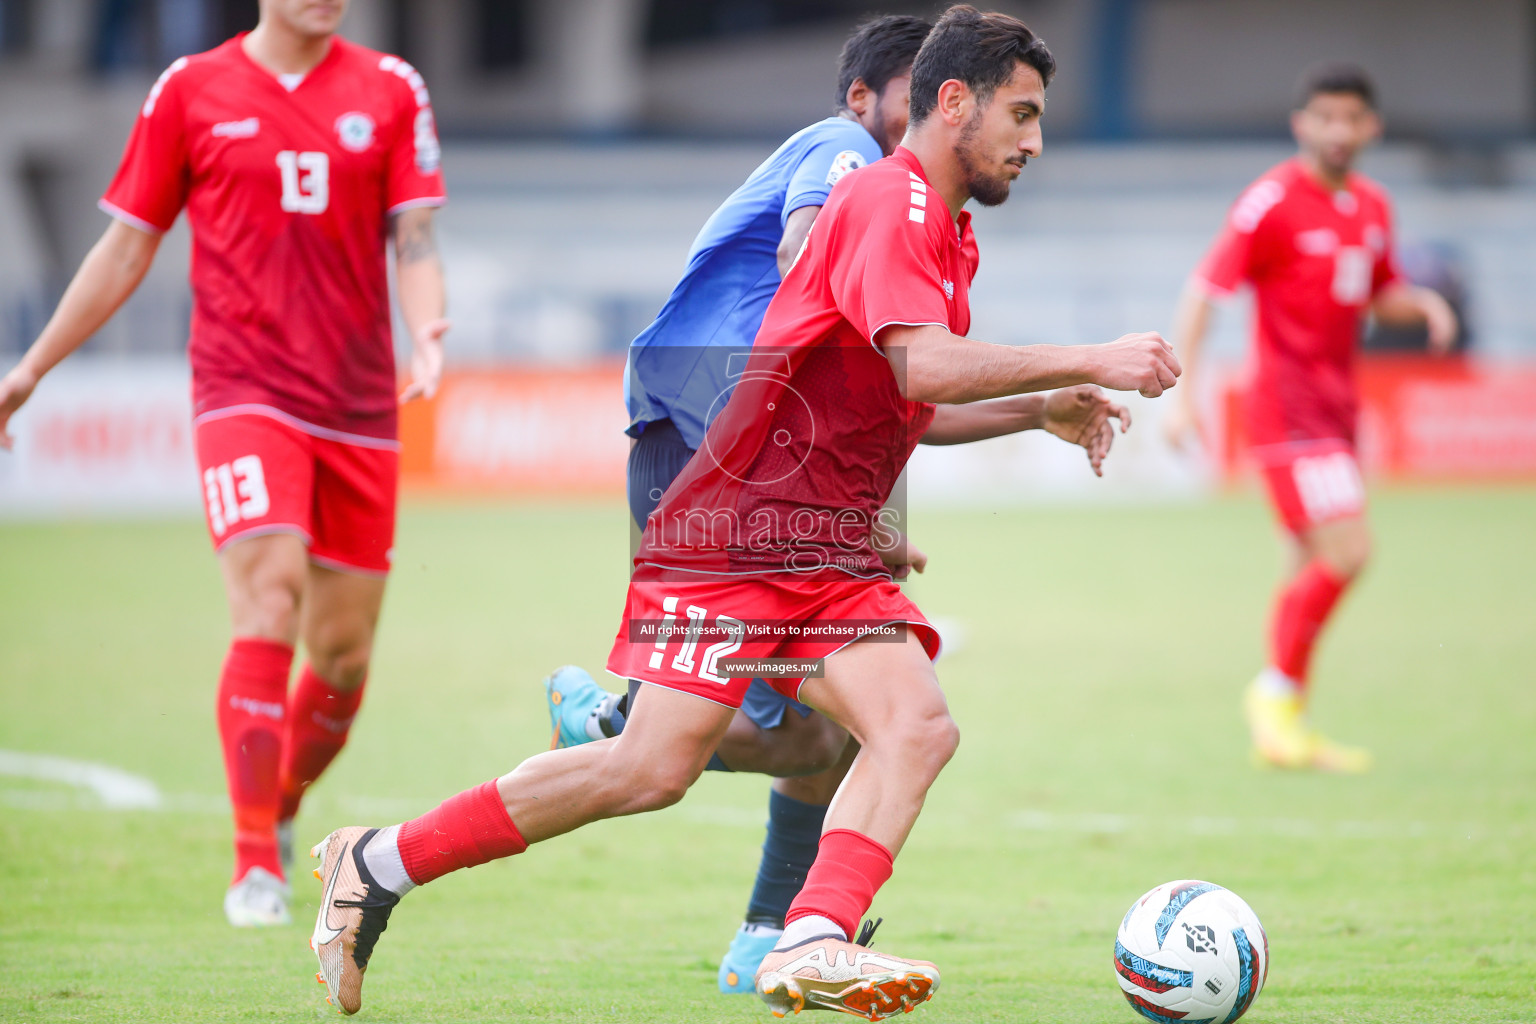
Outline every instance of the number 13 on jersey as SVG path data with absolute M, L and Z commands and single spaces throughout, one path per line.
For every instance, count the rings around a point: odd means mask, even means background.
M 284 150 L 277 154 L 276 161 L 281 177 L 281 207 L 284 212 L 317 215 L 325 212 L 329 203 L 329 158 L 325 152 Z

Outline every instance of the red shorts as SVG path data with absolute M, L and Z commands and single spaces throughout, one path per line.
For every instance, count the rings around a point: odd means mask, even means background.
M 1321 523 L 1360 516 L 1365 510 L 1365 490 L 1352 445 L 1342 440 L 1324 439 L 1300 443 L 1295 442 L 1254 448 L 1254 456 L 1258 461 L 1272 502 L 1280 519 L 1290 532 L 1298 535 Z
M 702 582 L 647 581 L 643 567 L 629 585 L 624 617 L 606 666 L 611 673 L 699 696 L 738 709 L 752 680 L 750 676 L 732 678 L 720 669 L 721 658 L 823 659 L 868 633 L 899 622 L 912 625 L 930 659 L 939 655 L 940 635 L 894 582 L 889 580 L 779 581 L 714 577 Z M 796 700 L 803 678 L 763 678 L 774 690 Z
M 236 540 L 272 533 L 292 533 L 303 539 L 313 563 L 344 571 L 381 575 L 389 570 L 392 551 L 398 483 L 398 442 L 348 434 L 313 426 L 263 406 L 203 413 L 195 422 L 195 440 L 209 530 L 217 551 Z

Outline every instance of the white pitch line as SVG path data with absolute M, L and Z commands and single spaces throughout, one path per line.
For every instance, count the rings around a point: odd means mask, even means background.
M 105 808 L 117 810 L 158 810 L 164 803 L 161 793 L 152 781 L 111 766 L 59 757 L 0 750 L 0 775 L 60 783 L 91 791 Z

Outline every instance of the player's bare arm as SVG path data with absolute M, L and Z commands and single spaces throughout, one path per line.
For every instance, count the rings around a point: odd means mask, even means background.
M 1112 444 L 1114 433 L 1113 419 L 1119 421 L 1122 433 L 1130 427 L 1130 413 L 1125 407 L 1114 402 L 1098 388 L 1089 384 L 1048 393 L 1024 395 L 966 405 L 941 405 L 936 408 L 934 419 L 920 441 L 930 445 L 949 445 L 967 443 L 1035 429 L 1044 429 L 1069 442 L 1084 447 L 1097 475 L 1102 476 L 1102 463 Z
M 435 396 L 443 366 L 442 338 L 452 325 L 445 317 L 446 295 L 442 266 L 433 229 L 434 208 L 421 207 L 402 211 L 392 218 L 391 232 L 395 253 L 397 287 L 401 312 L 412 339 L 411 382 L 400 396 L 402 402 Z
M 941 405 L 936 407 L 933 420 L 920 440 L 922 444 L 940 446 L 963 444 L 1041 428 L 1044 424 L 1046 395 L 1042 393 L 1018 396 L 966 405 Z
M 18 363 L 0 382 L 0 447 L 10 450 L 13 440 L 7 430 L 9 418 L 19 409 L 45 374 L 89 339 L 116 311 L 139 285 L 152 263 L 162 237 L 114 220 L 85 258 L 43 331 Z
M 776 254 L 777 264 L 781 278 L 787 275 L 799 255 L 814 222 L 822 208 L 818 206 L 805 206 L 795 210 L 788 217 Z
M 891 362 L 904 395 L 908 400 L 945 404 L 960 404 L 1091 383 L 1113 390 L 1137 391 L 1146 397 L 1156 397 L 1175 385 L 1182 369 L 1171 348 L 1157 332 L 1129 334 L 1107 344 L 1084 346 L 1011 346 L 991 344 L 961 337 L 938 325 L 891 325 L 880 332 L 877 340 Z
M 1208 289 L 1197 280 L 1191 279 L 1182 293 L 1176 310 L 1173 334 L 1175 354 L 1183 369 L 1183 387 L 1175 398 L 1163 422 L 1163 431 L 1170 444 L 1180 449 L 1189 441 L 1199 439 L 1201 430 L 1193 379 L 1198 366 L 1214 308 Z
M 1443 355 L 1452 348 L 1458 333 L 1458 323 L 1454 310 L 1444 298 L 1432 289 L 1403 282 L 1397 282 L 1383 289 L 1373 301 L 1371 309 L 1374 317 L 1380 322 L 1396 326 L 1409 325 L 1424 325 L 1428 331 L 1428 343 L 1432 352 Z

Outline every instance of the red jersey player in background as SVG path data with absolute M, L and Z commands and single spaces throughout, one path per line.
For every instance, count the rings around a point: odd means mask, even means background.
M 399 59 L 355 45 L 335 35 L 347 0 L 262 0 L 257 28 L 205 53 L 178 59 L 159 77 L 142 107 L 118 172 L 100 205 L 115 219 L 83 263 L 38 340 L 0 384 L 0 441 L 9 447 L 6 424 L 47 371 L 86 341 L 142 281 L 162 237 L 185 206 L 193 233 L 191 360 L 196 442 L 208 524 L 222 570 L 234 630 L 218 688 L 217 716 L 235 822 L 235 868 L 223 909 L 235 926 L 288 923 L 286 861 L 291 861 L 291 822 L 304 791 L 340 751 L 360 702 L 388 569 L 395 521 L 398 401 L 434 393 L 441 372 L 445 289 L 432 232 L 433 208 L 445 201 L 433 117 L 421 76 Z M 385 257 L 387 237 L 394 241 L 400 308 L 413 340 L 412 382 L 397 400 Z M 302 638 L 308 659 L 290 696 L 289 677 L 296 642 Z
M 1294 540 L 1294 567 L 1278 595 L 1270 619 L 1270 662 L 1250 687 L 1244 702 L 1258 761 L 1278 766 L 1358 772 L 1369 768 L 1369 753 L 1330 742 L 1310 727 L 1306 715 L 1308 669 L 1315 641 L 1342 593 L 1366 565 L 1370 544 L 1364 493 L 1355 452 L 1358 400 L 1353 368 L 1365 315 L 1393 324 L 1426 324 L 1432 350 L 1446 352 L 1458 332 L 1455 314 L 1440 295 L 1402 280 L 1393 261 L 1392 207 L 1383 188 L 1353 170 L 1358 154 L 1381 133 L 1373 85 L 1361 69 L 1337 65 L 1308 74 L 1290 123 L 1300 152 L 1257 179 L 1233 205 L 1227 223 L 1187 287 L 1176 318 L 1175 344 L 1186 373 L 1194 373 L 1214 302 L 1248 282 L 1256 293 L 1254 373 L 1246 405 L 1248 438 L 1277 515 Z M 1197 431 L 1194 393 L 1186 382 L 1165 427 L 1176 446 Z
M 932 782 L 957 748 L 958 734 L 933 670 L 938 634 L 899 589 L 877 551 L 876 536 L 890 528 L 882 508 L 920 436 L 933 428 L 979 427 L 990 399 L 1083 384 L 1158 394 L 1175 383 L 1179 369 L 1171 348 L 1156 334 L 1131 335 L 1104 345 L 1012 347 L 969 340 L 968 292 L 978 261 L 966 201 L 998 205 L 1042 142 L 1040 120 L 1055 59 L 1033 32 L 1013 18 L 960 5 L 942 15 L 916 55 L 910 78 L 910 128 L 892 156 L 849 172 L 837 182 L 772 300 L 734 392 L 646 524 L 609 670 L 645 683 L 620 736 L 538 754 L 505 776 L 461 793 L 416 819 L 381 829 L 342 827 L 316 846 L 325 886 L 312 940 L 330 996 L 349 1014 L 359 1009 L 365 968 L 394 908 L 407 892 L 455 870 L 514 854 L 595 821 L 676 803 L 705 769 L 764 657 L 785 657 L 787 674 L 805 675 L 804 660 L 823 661 L 824 673 L 770 680 L 779 692 L 813 706 L 851 733 L 861 746 L 828 811 L 816 858 L 756 979 L 757 992 L 779 1016 L 805 1008 L 833 1009 L 874 1021 L 907 1011 L 931 996 L 939 981 L 935 965 L 869 950 L 858 927 L 908 835 Z M 727 655 L 748 659 L 732 671 L 720 662 Z

